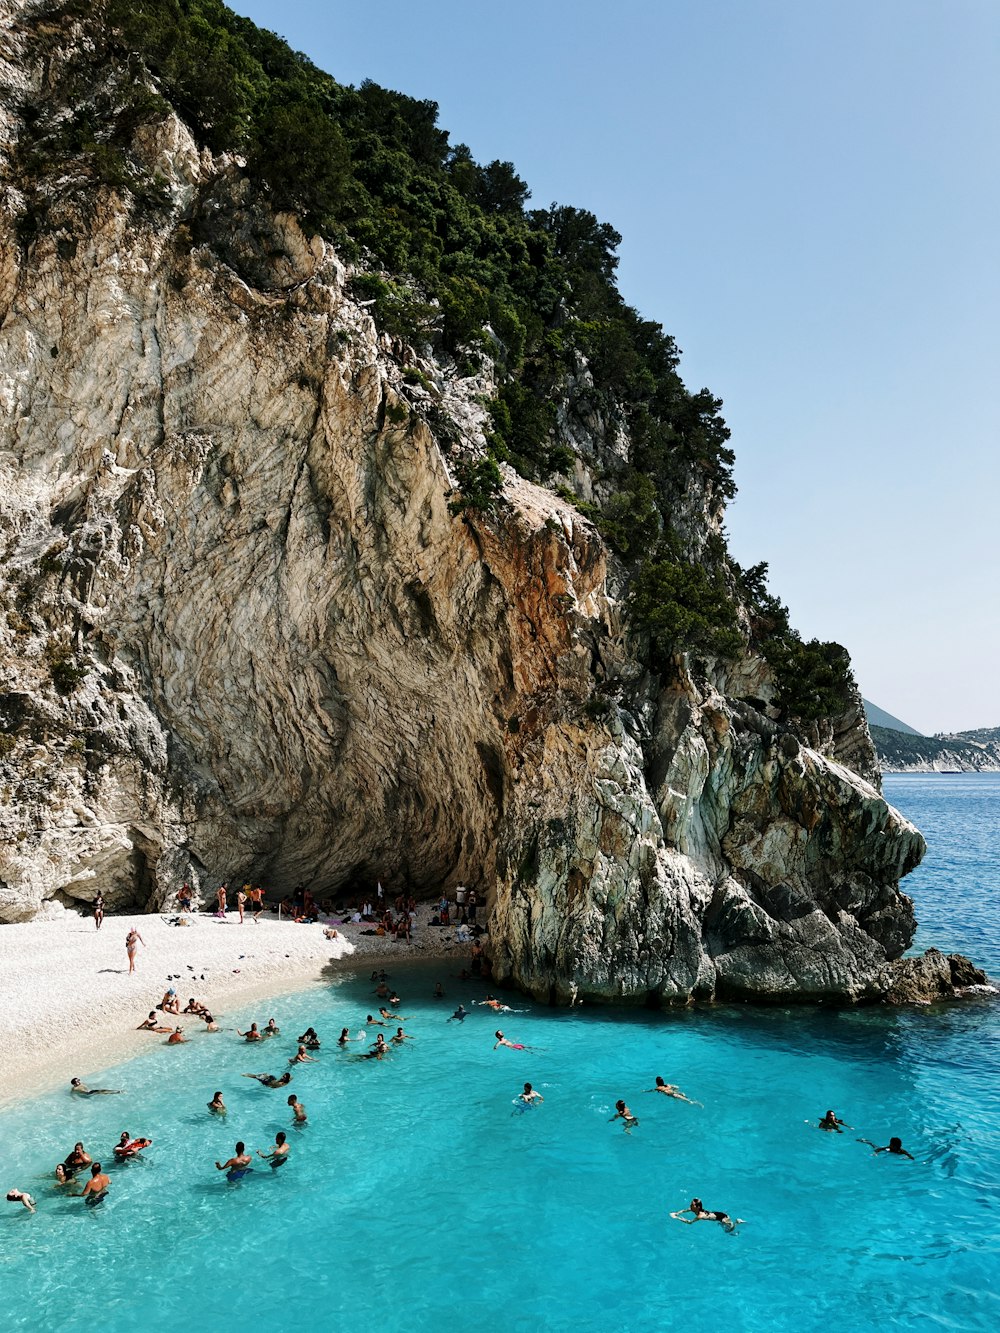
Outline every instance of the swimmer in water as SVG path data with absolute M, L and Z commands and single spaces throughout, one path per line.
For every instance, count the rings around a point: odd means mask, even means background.
M 722 1211 L 711 1211 L 705 1209 L 700 1199 L 694 1198 L 686 1209 L 679 1210 L 670 1214 L 671 1218 L 681 1221 L 689 1225 L 702 1220 L 718 1221 L 728 1233 L 733 1233 L 737 1225 L 742 1224 L 745 1220 L 739 1218 L 733 1219 L 726 1213 Z M 692 1214 L 691 1218 L 686 1217 L 687 1212 Z
M 393 1043 L 401 1045 L 406 1040 L 411 1040 L 415 1039 L 413 1036 L 405 1033 L 402 1027 L 398 1027 L 395 1033 L 391 1039 Z
M 290 1064 L 309 1062 L 317 1062 L 314 1057 L 310 1056 L 303 1044 L 299 1044 L 296 1055 L 290 1058 L 288 1062 Z
M 888 1145 L 881 1147 L 877 1147 L 872 1141 L 865 1139 L 859 1139 L 858 1142 L 864 1143 L 872 1147 L 874 1151 L 874 1156 L 886 1152 L 891 1155 L 905 1157 L 911 1160 L 915 1160 L 909 1152 L 903 1148 L 900 1137 L 891 1137 Z
M 70 1079 L 70 1089 L 71 1093 L 87 1096 L 98 1095 L 121 1095 L 123 1090 L 101 1089 L 90 1089 L 82 1083 L 79 1078 L 75 1077 Z
M 639 1124 L 638 1120 L 631 1112 L 624 1100 L 620 1099 L 615 1102 L 616 1108 L 616 1114 L 610 1118 L 608 1123 L 611 1123 L 620 1118 L 624 1121 L 624 1131 L 629 1134 L 633 1126 Z
M 309 1050 L 313 1050 L 320 1049 L 321 1044 L 318 1036 L 314 1029 L 311 1027 L 297 1039 L 298 1043 L 304 1045 Z
M 444 998 L 444 992 L 442 986 L 442 984 L 439 980 L 435 985 L 435 989 L 432 998 L 438 999 L 439 998 Z
M 242 1076 L 257 1080 L 264 1086 L 270 1088 L 276 1088 L 286 1086 L 292 1079 L 291 1073 L 286 1071 L 279 1077 L 269 1073 L 246 1073 Z
M 73 1181 L 75 1172 L 67 1172 L 64 1164 L 60 1163 L 55 1168 L 55 1173 L 56 1187 L 70 1185 Z
M 366 1014 L 366 1025 L 373 1026 L 379 1026 L 381 1027 L 385 1025 L 382 1021 L 374 1019 L 372 1014 Z
M 389 998 L 389 1004 L 395 1006 L 399 1006 L 402 1002 L 401 998 L 396 994 L 392 993 Z
M 275 1137 L 275 1143 L 268 1153 L 258 1150 L 258 1156 L 269 1162 L 273 1171 L 282 1165 L 288 1160 L 289 1148 L 284 1131 L 278 1131 Z
M 113 1148 L 114 1155 L 119 1162 L 129 1160 L 136 1156 L 144 1149 L 152 1145 L 152 1140 L 141 1137 L 134 1140 L 129 1140 L 128 1135 L 123 1133 L 121 1141 Z
M 460 1022 L 463 1022 L 467 1012 L 461 1002 L 458 1007 L 447 1021 L 450 1022 L 456 1020 Z
M 186 1044 L 187 1039 L 183 1034 L 183 1028 L 177 1026 L 167 1039 L 166 1044 Z
M 293 1093 L 287 1100 L 287 1105 L 292 1108 L 294 1122 L 298 1125 L 302 1125 L 306 1123 L 307 1119 L 307 1114 L 303 1105 L 299 1102 Z
M 68 1174 L 74 1174 L 83 1167 L 92 1164 L 92 1159 L 84 1150 L 82 1142 L 77 1142 L 72 1151 L 63 1162 L 63 1166 Z
M 513 1012 L 513 1010 L 498 1000 L 489 993 L 484 1000 L 477 1002 L 481 1005 L 492 1008 L 495 1012 Z
M 528 1049 L 524 1044 L 513 1043 L 506 1039 L 502 1031 L 497 1030 L 495 1034 L 496 1039 L 494 1049 L 495 1051 L 498 1047 L 503 1046 L 515 1050 L 523 1050 Z
M 346 1026 L 342 1031 L 338 1039 L 337 1044 L 342 1047 L 348 1045 L 351 1040 L 349 1030 Z
M 235 1155 L 223 1163 L 216 1161 L 215 1166 L 217 1170 L 225 1171 L 227 1181 L 235 1182 L 243 1178 L 250 1171 L 251 1157 L 246 1153 L 245 1144 L 239 1140 L 235 1145 Z
M 106 1196 L 111 1182 L 109 1177 L 103 1173 L 101 1164 L 96 1162 L 91 1165 L 91 1178 L 87 1182 L 80 1197 L 84 1197 L 85 1205 L 95 1206 L 103 1201 Z
M 386 1008 L 380 1006 L 379 1012 L 383 1019 L 389 1021 L 404 1021 L 406 1017 L 392 1012 Z
M 6 1197 L 8 1202 L 19 1203 L 32 1214 L 36 1211 L 35 1202 L 31 1194 L 17 1189 L 12 1189 L 7 1192 Z
M 656 1076 L 654 1088 L 642 1090 L 645 1092 L 654 1092 L 661 1093 L 670 1097 L 701 1107 L 703 1104 L 688 1098 L 674 1085 L 666 1083 L 661 1076 Z
M 522 1092 L 519 1096 L 518 1100 L 529 1106 L 544 1101 L 544 1097 L 533 1088 L 530 1082 L 526 1082 Z
M 237 1027 L 236 1032 L 238 1036 L 244 1039 L 248 1042 L 257 1042 L 263 1039 L 256 1022 L 253 1022 L 249 1030 L 245 1032 L 240 1031 Z
M 275 1020 L 272 1016 L 269 1020 L 262 1033 L 263 1037 L 267 1038 L 280 1035 L 280 1029 L 276 1024 Z
M 214 1114 L 225 1116 L 227 1113 L 227 1108 L 224 1102 L 222 1092 L 217 1090 L 213 1096 L 213 1098 L 207 1105 L 208 1110 Z
M 831 1131 L 842 1133 L 842 1128 L 853 1129 L 841 1119 L 836 1116 L 833 1110 L 828 1110 L 822 1119 L 818 1122 L 818 1127 L 822 1130 Z

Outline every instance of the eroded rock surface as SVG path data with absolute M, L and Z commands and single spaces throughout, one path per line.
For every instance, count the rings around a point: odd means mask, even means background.
M 263 209 L 232 164 L 201 152 L 175 117 L 143 130 L 145 152 L 166 184 L 170 202 L 153 218 L 110 188 L 62 189 L 48 201 L 44 229 L 25 241 L 17 189 L 6 192 L 0 222 L 0 537 L 3 545 L 0 920 L 22 920 L 103 894 L 111 907 L 158 907 L 182 880 L 210 888 L 222 879 L 263 881 L 280 893 L 303 881 L 322 894 L 377 878 L 430 895 L 462 881 L 489 893 L 495 974 L 543 997 L 679 1000 L 695 995 L 857 999 L 885 994 L 884 969 L 913 939 L 912 906 L 897 885 L 923 854 L 920 833 L 883 801 L 861 710 L 797 736 L 769 719 L 767 673 L 760 661 L 695 666 L 679 657 L 670 681 L 650 677 L 622 616 L 621 578 L 596 530 L 567 502 L 506 472 L 504 508 L 488 519 L 449 511 L 455 456 L 481 447 L 489 372 L 473 380 L 389 341 L 347 293 L 344 268 L 327 244 Z M 26 58 L 9 67 L 3 126 L 10 145 L 25 84 L 48 76 Z M 706 511 L 693 481 L 688 513 Z

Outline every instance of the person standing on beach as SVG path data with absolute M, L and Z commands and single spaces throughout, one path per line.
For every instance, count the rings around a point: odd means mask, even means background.
M 138 946 L 142 944 L 145 948 L 145 944 L 138 930 L 134 926 L 129 929 L 126 938 L 126 947 L 129 964 L 128 970 L 130 974 L 136 972 L 135 963 Z
M 247 898 L 245 887 L 238 890 L 237 895 L 237 907 L 239 915 L 239 921 L 241 925 L 244 923 L 244 911 Z
M 249 894 L 251 905 L 251 912 L 255 924 L 259 924 L 259 917 L 264 907 L 264 890 L 258 885 L 250 889 Z
M 227 887 L 224 883 L 217 891 L 217 916 L 224 918 L 227 912 L 227 898 L 228 892 Z
M 93 902 L 93 912 L 95 923 L 95 927 L 98 931 L 103 923 L 105 907 L 103 896 L 99 891 Z

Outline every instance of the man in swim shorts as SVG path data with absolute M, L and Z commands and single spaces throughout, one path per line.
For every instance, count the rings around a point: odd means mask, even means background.
M 87 1182 L 82 1192 L 85 1203 L 90 1206 L 95 1206 L 104 1200 L 107 1194 L 111 1182 L 109 1177 L 103 1173 L 101 1164 L 96 1162 L 91 1165 L 91 1178 Z
M 390 1040 L 394 1043 L 400 1045 L 406 1040 L 411 1040 L 415 1039 L 413 1036 L 405 1033 L 402 1027 L 398 1027 L 395 1034 Z
M 515 1050 L 524 1050 L 528 1048 L 521 1044 L 513 1043 L 506 1039 L 502 1031 L 497 1030 L 495 1034 L 496 1039 L 494 1047 L 495 1051 L 500 1045 Z
M 299 1102 L 294 1094 L 290 1094 L 287 1100 L 287 1105 L 292 1108 L 294 1122 L 298 1125 L 302 1125 L 306 1123 L 307 1119 L 306 1111 L 303 1105 Z
M 275 1143 L 269 1152 L 265 1153 L 258 1150 L 258 1155 L 265 1160 L 269 1160 L 272 1170 L 276 1169 L 288 1161 L 289 1148 L 284 1131 L 278 1131 L 275 1137 Z
M 16 1189 L 12 1189 L 7 1192 L 6 1197 L 7 1201 L 9 1202 L 22 1204 L 25 1209 L 32 1213 L 36 1211 L 34 1198 L 28 1193 Z
M 70 1079 L 70 1087 L 71 1093 L 88 1096 L 95 1095 L 121 1095 L 122 1090 L 100 1089 L 90 1089 L 82 1083 L 79 1078 L 75 1077 Z
M 744 1219 L 737 1218 L 733 1220 L 726 1212 L 705 1210 L 701 1200 L 695 1197 L 686 1209 L 670 1213 L 670 1217 L 690 1225 L 701 1220 L 709 1220 L 719 1222 L 727 1232 L 731 1233 L 735 1231 L 736 1226 L 744 1222 Z M 683 1215 L 689 1212 L 693 1215 L 689 1218 Z
M 217 1170 L 225 1171 L 227 1181 L 234 1183 L 244 1177 L 250 1170 L 251 1157 L 246 1153 L 245 1144 L 239 1140 L 235 1145 L 235 1155 L 223 1163 L 216 1161 L 215 1165 Z

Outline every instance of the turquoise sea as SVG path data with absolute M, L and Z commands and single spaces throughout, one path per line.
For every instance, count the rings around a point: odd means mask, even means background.
M 1000 1003 L 990 999 L 920 1011 L 712 1008 L 665 1014 L 603 1010 L 551 1011 L 516 1000 L 499 1022 L 509 1038 L 537 1049 L 493 1050 L 494 1014 L 470 1004 L 485 993 L 435 966 L 390 968 L 413 1041 L 381 1062 L 343 1053 L 334 1045 L 342 1025 L 357 1033 L 374 998 L 367 973 L 224 1021 L 277 1018 L 284 1036 L 250 1048 L 228 1033 L 200 1036 L 187 1047 L 155 1050 L 90 1082 L 128 1090 L 122 1098 L 47 1096 L 0 1115 L 0 1184 L 28 1189 L 40 1199 L 37 1216 L 8 1204 L 0 1217 L 0 1329 L 245 1330 L 254 1324 L 304 1333 L 327 1329 L 632 1331 L 692 1327 L 733 1330 L 1000 1329 Z M 1000 776 L 887 778 L 887 797 L 924 830 L 931 851 L 908 883 L 922 923 L 919 943 L 963 950 L 1000 977 L 997 847 L 1000 840 Z M 51 1171 L 79 1139 L 106 1163 L 122 1129 L 155 1140 L 145 1159 L 113 1168 L 110 1197 L 95 1210 L 52 1189 Z M 308 1125 L 294 1131 L 284 1091 L 269 1091 L 239 1074 L 283 1068 L 298 1033 L 312 1023 L 324 1040 L 318 1063 L 297 1070 L 292 1087 L 308 1110 Z M 273 1174 L 266 1164 L 235 1186 L 213 1168 L 241 1137 L 251 1149 L 267 1148 L 282 1128 L 292 1143 L 289 1163 Z M 708 1221 L 687 1227 L 668 1217 L 694 1196 L 747 1221 L 732 1235 Z M 646 1092 L 658 1073 L 704 1103 L 703 1109 Z M 884 1143 L 898 1134 L 916 1161 L 873 1155 L 858 1137 Z M 545 1103 L 520 1114 L 513 1100 L 526 1079 L 543 1092 Z M 608 1120 L 620 1096 L 640 1119 L 630 1135 Z M 814 1128 L 828 1107 L 856 1128 L 837 1136 Z M 231 1108 L 223 1123 L 204 1108 L 218 1088 Z M 464 1023 L 446 1021 L 459 1000 L 472 1010 Z M 448 998 L 430 998 L 439 978 Z

